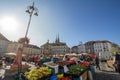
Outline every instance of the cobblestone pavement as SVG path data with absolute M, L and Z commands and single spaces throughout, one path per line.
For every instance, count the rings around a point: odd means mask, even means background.
M 114 69 L 109 68 L 105 62 L 104 62 L 100 64 L 101 70 L 99 70 L 95 69 L 96 72 L 94 76 L 94 80 L 120 80 L 120 73 L 115 72 Z

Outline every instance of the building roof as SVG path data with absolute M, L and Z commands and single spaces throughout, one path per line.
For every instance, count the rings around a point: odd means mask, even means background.
M 67 44 L 63 42 L 60 42 L 59 36 L 58 34 L 58 38 L 57 36 L 55 42 L 51 43 L 49 43 L 49 40 L 44 44 L 40 47 L 50 46 L 48 45 L 53 46 L 67 46 Z
M 24 44 L 24 48 L 25 47 L 31 48 L 40 49 L 38 46 L 30 44 Z
M 78 48 L 78 46 L 73 46 L 72 49 L 74 48 Z
M 110 41 L 106 40 L 99 40 L 95 41 L 89 41 L 84 44 L 89 44 L 100 43 L 112 43 Z
M 52 46 L 66 46 L 66 43 L 58 42 L 60 43 L 51 43 Z
M 7 39 L 7 38 L 0 33 L 0 40 L 10 41 Z

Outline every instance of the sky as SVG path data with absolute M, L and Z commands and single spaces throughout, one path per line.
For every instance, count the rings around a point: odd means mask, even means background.
M 30 43 L 35 45 L 40 46 L 47 42 L 48 39 L 50 42 L 54 42 L 58 34 L 61 42 L 66 42 L 66 44 L 70 47 L 77 45 L 81 42 L 86 43 L 84 42 L 95 40 L 108 40 L 117 44 L 120 45 L 120 0 L 0 0 L 0 33 L 1 33 L 7 38 L 11 41 L 18 41 L 18 39 L 25 36 L 26 30 L 28 24 L 29 18 L 29 14 L 24 11 L 26 11 L 28 6 L 30 6 L 34 3 L 35 7 L 38 9 L 39 13 L 38 14 L 40 15 L 36 16 L 32 15 L 31 22 L 29 28 L 28 35 L 27 35 L 30 39 Z

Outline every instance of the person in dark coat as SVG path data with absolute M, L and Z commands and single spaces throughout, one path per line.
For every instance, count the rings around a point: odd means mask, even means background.
M 95 60 L 96 66 L 97 69 L 98 67 L 100 71 L 99 59 L 97 56 Z
M 116 53 L 115 58 L 115 63 L 116 65 L 115 70 L 120 73 L 120 54 Z

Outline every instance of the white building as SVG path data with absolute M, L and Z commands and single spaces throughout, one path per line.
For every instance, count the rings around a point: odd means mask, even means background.
M 78 53 L 83 53 L 81 52 L 85 53 L 86 52 L 85 47 L 85 45 L 81 43 L 82 44 L 78 45 Z
M 110 52 L 112 45 L 109 41 L 95 41 L 93 45 L 94 47 L 94 53 L 105 52 Z
M 4 53 L 6 53 L 9 42 L 9 40 L 0 33 L 0 55 L 4 55 Z
M 93 45 L 94 47 L 94 53 L 98 54 L 96 55 L 99 56 L 100 59 L 103 60 L 101 59 L 105 60 L 110 59 L 112 56 L 112 54 L 110 53 L 112 45 L 111 42 L 104 40 L 106 41 L 95 41 Z

